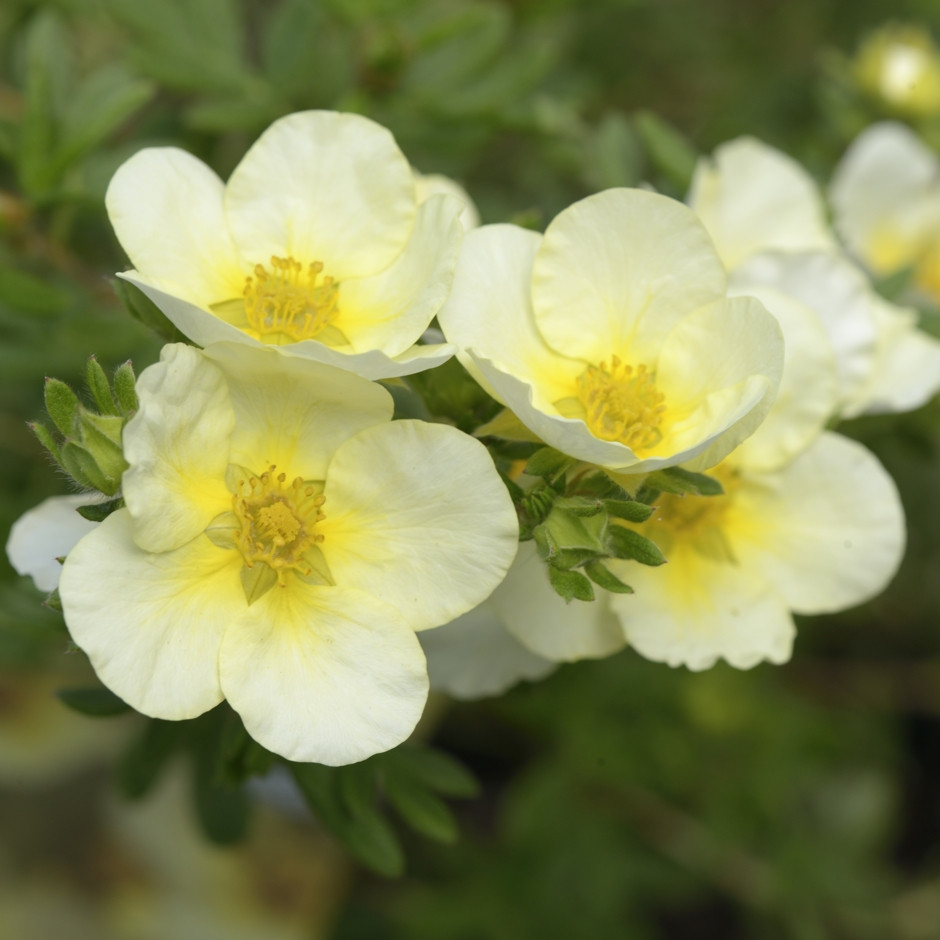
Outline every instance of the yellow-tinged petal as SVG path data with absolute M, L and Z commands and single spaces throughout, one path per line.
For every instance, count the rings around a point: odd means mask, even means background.
M 487 225 L 466 234 L 450 296 L 438 316 L 446 337 L 461 350 L 461 361 L 486 390 L 500 398 L 499 390 L 490 384 L 467 351 L 498 363 L 503 370 L 528 382 L 537 384 L 542 401 L 549 403 L 570 395 L 576 378 L 584 368 L 584 363 L 559 354 L 547 346 L 536 326 L 530 294 L 532 264 L 541 241 L 539 234 L 508 224 Z
M 556 664 L 532 653 L 509 633 L 488 601 L 449 624 L 420 634 L 420 640 L 426 656 L 431 689 L 445 692 L 457 699 L 469 700 L 500 695 L 523 679 L 534 681 L 545 677 L 556 668 Z
M 781 664 L 790 658 L 795 629 L 783 598 L 756 572 L 745 567 L 712 559 L 698 552 L 689 542 L 678 540 L 668 549 L 668 564 L 655 568 L 623 564 L 614 567 L 619 576 L 628 580 L 636 592 L 632 595 L 612 595 L 610 601 L 630 645 L 648 659 L 694 670 L 709 669 L 720 658 L 738 668 L 750 668 L 764 660 Z
M 86 652 L 101 681 L 133 708 L 152 717 L 175 720 L 195 717 L 222 701 L 217 659 L 224 632 L 247 607 L 238 576 L 242 560 L 236 552 L 220 550 L 202 535 L 172 552 L 149 553 L 139 549 L 132 536 L 132 520 L 127 510 L 117 510 L 73 547 L 63 568 L 59 589 L 69 631 L 76 644 Z
M 19 574 L 30 576 L 39 590 L 51 592 L 58 584 L 62 566 L 57 559 L 66 555 L 81 538 L 95 528 L 96 524 L 78 515 L 77 508 L 99 501 L 94 497 L 83 494 L 49 497 L 19 517 L 11 528 L 5 549 L 11 565 Z
M 376 598 L 374 592 L 345 587 L 314 587 L 297 582 L 270 591 L 241 615 L 224 635 L 218 669 L 226 699 L 241 716 L 248 733 L 262 745 L 289 760 L 314 762 L 335 766 L 356 762 L 400 744 L 411 733 L 424 708 L 428 687 L 424 656 L 417 638 L 404 615 Z
M 937 230 L 937 218 L 940 211 L 940 187 L 937 156 L 907 127 L 896 122 L 880 122 L 864 130 L 851 145 L 834 173 L 830 191 L 837 229 L 850 250 L 869 267 L 879 273 L 888 273 L 915 263 Z
M 171 344 L 163 348 L 160 362 L 143 370 L 136 384 L 141 407 L 123 430 L 124 454 L 129 466 L 123 477 L 123 496 L 135 524 L 135 537 L 140 548 L 156 552 L 177 548 L 203 532 L 211 519 L 230 507 L 230 496 L 224 485 L 224 472 L 229 462 L 229 440 L 236 422 L 223 373 L 196 350 L 184 344 Z
M 224 375 L 235 420 L 229 433 L 230 448 L 228 461 L 259 473 L 273 464 L 293 477 L 298 475 L 307 480 L 323 480 L 330 460 L 338 446 L 361 429 L 392 420 L 393 400 L 384 388 L 355 374 L 318 363 L 279 355 L 275 349 L 251 347 L 240 344 L 217 344 L 207 348 L 203 353 Z
M 223 206 L 224 184 L 211 169 L 191 154 L 176 148 L 147 148 L 134 155 L 119 168 L 109 184 L 105 200 L 108 213 L 118 239 L 134 266 L 149 278 L 170 280 L 178 286 L 183 297 L 202 307 L 227 296 L 238 296 L 244 284 L 244 267 L 229 233 Z
M 342 284 L 342 308 L 337 324 L 348 339 L 352 352 L 361 353 L 375 348 L 395 357 L 416 343 L 449 294 L 463 234 L 459 218 L 462 205 L 455 199 L 438 194 L 420 205 L 412 234 L 402 253 L 382 272 L 371 277 L 351 278 Z
M 375 274 L 386 268 L 402 252 L 413 228 L 416 203 L 411 168 L 388 130 L 360 115 L 321 111 L 308 111 L 288 115 L 273 123 L 246 153 L 229 180 L 225 192 L 225 209 L 231 231 L 242 255 L 252 264 L 264 264 L 273 256 L 323 262 L 325 271 L 338 280 Z
M 831 248 L 833 241 L 826 222 L 823 201 L 814 181 L 798 163 L 783 153 L 751 137 L 741 137 L 717 147 L 712 158 L 704 158 L 697 164 L 688 198 L 689 204 L 705 225 L 727 267 L 731 270 L 751 255 L 768 250 L 802 250 Z
M 623 633 L 609 606 L 610 595 L 598 590 L 598 599 L 593 602 L 565 602 L 552 588 L 544 562 L 540 559 L 532 541 L 520 544 L 518 557 L 505 581 L 495 590 L 487 605 L 496 612 L 507 631 L 525 647 L 540 657 L 555 662 L 604 657 L 622 648 L 625 643 Z
M 422 174 L 414 171 L 415 194 L 419 205 L 437 194 L 444 194 L 455 197 L 461 204 L 460 219 L 463 229 L 467 231 L 476 228 L 480 225 L 480 217 L 475 205 L 466 190 L 459 184 L 448 177 L 438 174 Z
M 742 288 L 742 293 L 754 295 L 777 319 L 784 335 L 784 365 L 779 389 L 771 409 L 755 432 L 738 446 L 732 460 L 753 469 L 771 469 L 781 466 L 815 440 L 837 409 L 838 384 L 835 359 L 826 332 L 814 311 L 795 299 L 770 287 Z
M 727 521 L 727 533 L 741 566 L 756 571 L 778 591 L 793 611 L 809 614 L 829 612 L 858 604 L 878 594 L 892 578 L 902 558 L 905 540 L 904 516 L 895 484 L 876 458 L 858 443 L 826 431 L 815 444 L 778 472 L 756 476 L 751 485 L 744 484 L 735 496 Z
M 532 301 L 536 325 L 546 343 L 560 354 L 596 363 L 616 354 L 629 362 L 650 362 L 668 332 L 688 313 L 723 296 L 726 274 L 709 236 L 693 212 L 681 203 L 661 195 L 640 190 L 614 189 L 590 196 L 562 211 L 549 225 L 533 262 Z
M 339 447 L 328 469 L 324 495 L 326 518 L 318 527 L 325 537 L 321 547 L 337 585 L 359 587 L 400 610 L 414 629 L 420 630 L 446 623 L 483 601 L 504 576 L 516 552 L 518 528 L 516 514 L 503 483 L 494 472 L 490 455 L 480 443 L 453 428 L 408 420 L 365 429 Z

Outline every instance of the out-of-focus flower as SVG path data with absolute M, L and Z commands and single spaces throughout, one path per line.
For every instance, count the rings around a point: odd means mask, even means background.
M 863 92 L 892 111 L 916 117 L 926 117 L 940 114 L 940 53 L 927 29 L 909 24 L 889 23 L 870 34 L 859 47 L 851 66 L 852 74 Z
M 621 189 L 602 192 L 566 208 L 549 226 L 544 236 L 510 225 L 489 225 L 467 233 L 452 292 L 439 317 L 447 338 L 460 347 L 463 364 L 536 436 L 567 455 L 623 473 L 638 473 L 683 463 L 700 469 L 715 464 L 755 429 L 770 408 L 779 378 L 784 350 L 774 319 L 753 298 L 726 298 L 724 269 L 699 221 L 683 204 L 645 191 Z
M 125 428 L 124 508 L 115 512 L 71 549 L 63 569 L 60 590 L 67 626 L 105 684 L 137 710 L 164 719 L 192 718 L 226 699 L 241 716 L 249 733 L 267 748 L 291 759 L 342 765 L 387 749 L 405 740 L 420 715 L 428 689 L 425 662 L 415 632 L 446 623 L 480 603 L 503 577 L 516 551 L 516 513 L 484 447 L 454 428 L 414 421 L 390 422 L 392 399 L 381 387 L 341 370 L 242 345 L 222 344 L 201 352 L 182 344 L 165 347 L 160 363 L 145 370 L 137 383 L 141 409 Z
M 203 162 L 177 148 L 151 148 L 140 151 L 117 170 L 105 198 L 112 225 L 135 270 L 120 275 L 140 287 L 183 333 L 202 346 L 219 341 L 276 346 L 282 354 L 326 362 L 375 379 L 407 374 L 442 363 L 454 352 L 449 346 L 415 346 L 448 294 L 463 231 L 459 217 L 467 204 L 439 193 L 418 201 L 412 169 L 387 130 L 359 115 L 310 110 L 280 118 L 255 142 L 225 185 Z
M 777 313 L 774 300 L 762 291 L 769 289 L 809 307 L 819 318 L 835 356 L 838 385 L 834 414 L 844 417 L 873 412 L 906 410 L 920 406 L 940 389 L 940 343 L 918 329 L 915 311 L 892 304 L 876 293 L 867 276 L 840 251 L 826 226 L 823 200 L 813 180 L 799 164 L 773 148 L 750 138 L 740 138 L 718 147 L 712 158 L 699 162 L 689 196 L 690 204 L 703 220 L 730 272 L 729 292 L 759 296 L 772 313 Z M 866 216 L 856 203 L 851 203 L 853 218 Z M 874 177 L 868 178 L 869 188 L 877 188 Z M 849 247 L 857 250 L 857 241 L 848 240 Z

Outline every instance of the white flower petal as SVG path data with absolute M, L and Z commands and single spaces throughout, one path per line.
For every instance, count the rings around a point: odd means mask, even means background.
M 235 420 L 229 438 L 229 461 L 260 473 L 272 464 L 292 477 L 299 475 L 306 480 L 323 480 L 334 451 L 347 439 L 364 428 L 391 421 L 393 400 L 384 388 L 355 374 L 318 363 L 281 355 L 275 349 L 251 347 L 239 344 L 215 344 L 205 350 L 204 355 L 224 373 Z
M 446 623 L 483 601 L 503 578 L 516 552 L 518 528 L 516 512 L 484 446 L 454 428 L 407 420 L 366 429 L 341 445 L 328 468 L 324 508 L 327 517 L 317 525 L 325 539 L 321 547 L 337 585 L 361 587 L 401 611 L 416 631 Z
M 140 550 L 132 537 L 132 520 L 127 510 L 119 510 L 108 517 L 72 549 L 63 568 L 59 588 L 69 633 L 88 656 L 101 681 L 132 707 L 149 716 L 171 720 L 195 717 L 223 700 L 218 675 L 218 654 L 224 632 L 246 607 L 239 576 L 243 561 L 235 551 L 223 551 L 202 536 L 173 551 L 155 554 Z
M 814 181 L 798 163 L 783 153 L 751 137 L 741 137 L 719 146 L 711 159 L 703 159 L 697 164 L 688 199 L 689 204 L 703 222 L 728 269 L 734 268 L 748 257 L 765 250 L 801 250 L 829 248 L 834 244 L 826 223 L 823 201 Z
M 140 548 L 158 552 L 179 547 L 204 531 L 210 520 L 230 507 L 230 496 L 224 485 L 225 470 L 229 462 L 229 439 L 236 422 L 225 381 L 221 371 L 195 349 L 183 344 L 164 346 L 160 362 L 143 370 L 136 384 L 141 407 L 123 430 L 124 455 L 130 466 L 123 476 L 123 496 L 135 523 L 135 537 Z
M 906 126 L 893 122 L 881 122 L 871 126 L 856 138 L 835 170 L 830 190 L 837 230 L 853 253 L 875 271 L 887 273 L 915 262 L 931 233 L 936 231 L 936 221 L 940 206 L 939 162 L 933 152 Z
M 414 171 L 415 194 L 419 205 L 434 196 L 440 194 L 445 194 L 458 199 L 461 205 L 460 218 L 463 229 L 467 231 L 479 227 L 480 223 L 479 214 L 474 203 L 465 189 L 459 184 L 448 177 L 438 174 L 422 174 Z
M 874 362 L 877 334 L 871 306 L 873 292 L 865 275 L 843 256 L 835 253 L 818 252 L 794 253 L 769 253 L 754 257 L 733 273 L 734 288 L 745 291 L 754 286 L 772 287 L 804 303 L 816 312 L 828 336 L 835 357 L 839 381 L 839 402 L 851 402 L 868 380 Z
M 555 662 L 604 657 L 622 648 L 625 642 L 623 633 L 609 606 L 610 594 L 597 590 L 598 598 L 593 602 L 572 601 L 569 605 L 556 593 L 549 582 L 548 573 L 532 542 L 524 542 L 519 547 L 519 555 L 505 581 L 494 591 L 487 606 L 495 610 L 506 630 L 528 649 L 540 657 Z
M 614 189 L 585 198 L 561 212 L 548 227 L 533 264 L 532 301 L 537 328 L 548 345 L 564 355 L 598 364 L 615 353 L 626 361 L 647 361 L 654 356 L 663 338 L 683 316 L 723 295 L 726 274 L 709 237 L 696 216 L 683 204 L 661 195 L 640 190 Z
M 655 568 L 623 564 L 617 568 L 617 574 L 632 585 L 636 593 L 632 595 L 612 595 L 611 605 L 619 617 L 628 641 L 643 657 L 672 666 L 684 666 L 696 671 L 711 668 L 719 658 L 738 668 L 751 668 L 763 660 L 781 664 L 790 658 L 795 631 L 794 624 L 783 600 L 758 574 L 742 566 L 717 561 L 699 554 L 690 544 L 677 541 L 668 552 L 668 564 Z
M 468 233 L 465 237 L 450 296 L 438 315 L 445 337 L 464 353 L 471 349 L 473 354 L 499 363 L 502 370 L 527 382 L 537 382 L 541 399 L 550 402 L 569 396 L 575 377 L 585 368 L 584 364 L 560 355 L 546 345 L 536 325 L 530 297 L 532 263 L 541 241 L 541 235 L 513 225 L 487 225 Z M 496 393 L 478 367 L 473 356 L 461 355 L 461 361 L 490 394 Z
M 62 566 L 57 559 L 68 554 L 77 542 L 98 525 L 77 514 L 77 508 L 97 502 L 101 499 L 96 495 L 79 494 L 75 495 L 49 497 L 19 517 L 11 528 L 6 547 L 6 553 L 13 568 L 18 574 L 30 576 L 39 590 L 51 592 L 58 584 Z
M 364 591 L 346 588 L 318 588 L 291 581 L 284 589 L 274 588 L 252 605 L 227 631 L 220 650 L 220 675 L 225 697 L 242 718 L 249 734 L 265 747 L 290 760 L 322 763 L 333 766 L 354 763 L 398 745 L 410 734 L 422 713 L 428 688 L 424 657 L 416 636 L 400 613 Z
M 506 630 L 487 601 L 449 624 L 420 634 L 420 640 L 426 656 L 431 689 L 445 692 L 458 699 L 469 700 L 500 695 L 523 679 L 533 681 L 543 678 L 555 669 L 555 664 L 529 651 Z
M 117 237 L 134 266 L 146 278 L 172 281 L 180 286 L 182 297 L 203 306 L 241 293 L 244 283 L 243 266 L 229 232 L 223 208 L 223 184 L 216 174 L 197 158 L 177 148 L 148 148 L 137 153 L 119 168 L 109 185 L 106 196 L 106 207 Z
M 760 475 L 736 493 L 727 527 L 741 565 L 756 570 L 781 593 L 792 610 L 806 614 L 830 612 L 858 604 L 878 594 L 893 577 L 903 554 L 905 538 L 904 516 L 894 482 L 874 456 L 858 443 L 826 431 L 815 444 L 777 473 Z
M 361 353 L 371 349 L 380 350 L 394 357 L 416 343 L 446 299 L 450 291 L 463 233 L 459 220 L 460 202 L 449 197 L 435 196 L 420 205 L 412 234 L 404 250 L 392 264 L 379 274 L 364 278 L 351 278 L 342 284 L 340 296 L 340 314 L 336 324 L 348 339 L 353 351 Z
M 784 335 L 784 367 L 778 393 L 769 412 L 755 432 L 738 446 L 733 457 L 736 464 L 753 469 L 771 469 L 782 465 L 806 447 L 817 437 L 836 410 L 838 389 L 835 359 L 826 333 L 815 312 L 795 299 L 771 288 L 752 287 L 740 289 L 742 293 L 754 295 L 777 319 Z
M 857 399 L 842 409 L 842 417 L 853 417 L 862 414 L 892 413 L 910 411 L 923 405 L 940 390 L 940 341 L 917 328 L 917 316 L 915 311 L 897 307 L 874 294 L 872 298 L 872 308 L 878 333 L 876 356 L 868 384 L 861 390 Z
M 252 263 L 266 264 L 270 256 L 293 257 L 304 263 L 323 261 L 325 273 L 339 280 L 375 274 L 387 267 L 402 251 L 413 227 L 416 203 L 411 169 L 388 130 L 361 115 L 309 110 L 285 116 L 272 124 L 248 151 L 229 179 L 225 193 L 225 207 L 230 229 L 243 255 Z

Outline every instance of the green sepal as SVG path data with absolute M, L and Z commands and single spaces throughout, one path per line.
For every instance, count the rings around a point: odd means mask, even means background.
M 118 297 L 130 314 L 147 327 L 155 332 L 167 343 L 176 342 L 186 342 L 186 338 L 145 294 L 139 288 L 120 278 L 113 278 L 111 282 L 112 287 Z
M 260 562 L 251 566 L 243 565 L 240 572 L 240 578 L 248 606 L 252 605 L 269 591 L 277 585 L 278 581 L 276 572 L 267 564 Z
M 600 555 L 607 555 L 606 533 L 608 526 L 606 514 L 601 512 L 590 515 L 575 515 L 566 510 L 557 508 L 557 502 L 544 524 L 551 534 L 553 540 L 559 549 L 588 549 Z
M 73 441 L 66 441 L 61 449 L 62 463 L 65 470 L 81 485 L 93 488 L 107 495 L 112 496 L 117 492 L 119 481 L 105 476 L 95 459 L 89 451 Z
M 105 502 L 88 504 L 77 508 L 78 514 L 89 521 L 96 522 L 101 522 L 112 513 L 123 506 L 123 498 L 118 498 Z
M 116 431 L 119 442 L 123 418 L 108 415 L 100 416 L 81 409 L 80 421 L 82 442 L 85 448 L 91 455 L 95 463 L 105 477 L 118 483 L 128 466 L 121 446 L 104 428 L 109 428 L 112 434 Z
M 197 817 L 203 832 L 210 841 L 218 845 L 233 845 L 245 837 L 249 820 L 250 802 L 241 784 L 222 779 L 219 767 L 221 736 L 198 742 L 195 752 L 194 802 Z
M 437 796 L 426 789 L 408 785 L 408 782 L 390 775 L 386 781 L 385 791 L 389 801 L 405 822 L 415 831 L 429 838 L 442 843 L 451 844 L 457 840 L 458 828 L 456 820 L 446 803 Z
M 577 461 L 549 447 L 543 447 L 534 453 L 527 461 L 524 472 L 528 475 L 542 478 L 549 482 Z
M 716 479 L 701 473 L 692 472 L 679 467 L 669 467 L 649 474 L 644 482 L 645 487 L 663 492 L 679 495 L 687 495 L 710 496 L 721 495 L 724 491 L 720 482 Z
M 612 593 L 633 594 L 633 588 L 618 578 L 603 565 L 599 562 L 592 562 L 584 565 L 583 570 L 592 581 L 600 587 Z
M 608 532 L 610 551 L 615 557 L 623 559 L 631 559 L 648 566 L 657 566 L 667 562 L 659 548 L 648 538 L 643 536 L 631 529 L 618 525 L 611 525 Z
M 63 435 L 67 437 L 77 432 L 78 418 L 80 405 L 77 396 L 67 384 L 57 379 L 47 378 L 45 382 L 44 397 L 46 410 L 55 425 Z
M 125 702 L 104 686 L 78 689 L 60 689 L 56 691 L 57 697 L 67 706 L 77 712 L 92 717 L 108 717 L 128 712 L 131 708 Z
M 58 589 L 56 587 L 46 598 L 43 603 L 43 605 L 62 614 L 63 612 L 63 607 Z
M 112 394 L 110 384 L 104 371 L 93 354 L 88 360 L 86 366 L 86 382 L 90 392 L 96 404 L 102 413 L 117 416 L 120 412 Z
M 543 521 L 549 514 L 554 502 L 557 497 L 557 493 L 547 486 L 539 486 L 524 494 L 521 501 L 522 509 L 532 522 L 537 523 Z
M 631 495 L 620 485 L 604 472 L 595 472 L 582 477 L 573 489 L 573 494 L 581 496 L 589 496 L 604 499 L 629 500 Z
M 113 386 L 114 394 L 121 412 L 125 416 L 129 416 L 138 410 L 139 403 L 136 391 L 136 379 L 131 361 L 130 359 L 116 368 L 113 379 Z
M 562 510 L 580 517 L 592 517 L 603 511 L 603 502 L 595 498 L 579 496 L 563 496 L 555 500 L 553 508 L 557 510 Z
M 47 450 L 60 466 L 62 465 L 61 454 L 59 447 L 48 428 L 44 425 L 38 422 L 29 422 L 28 427 L 43 447 Z
M 604 499 L 603 504 L 609 516 L 637 523 L 646 521 L 654 511 L 654 507 L 647 504 L 634 500 Z
M 550 565 L 548 568 L 549 580 L 554 589 L 568 604 L 574 599 L 587 602 L 595 600 L 593 587 L 587 577 L 574 570 L 563 570 Z

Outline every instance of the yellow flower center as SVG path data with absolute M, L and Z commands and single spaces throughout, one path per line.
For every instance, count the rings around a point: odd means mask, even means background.
M 291 257 L 281 258 L 272 256 L 269 270 L 261 264 L 256 265 L 253 276 L 247 277 L 244 292 L 245 313 L 249 327 L 262 340 L 274 342 L 284 338 L 294 342 L 314 337 L 333 323 L 338 314 L 338 287 L 332 277 L 319 278 L 323 270 L 323 262 L 316 261 L 306 267 Z
M 919 288 L 926 293 L 935 304 L 940 304 L 940 244 L 935 244 L 928 249 L 914 270 L 914 281 Z
M 652 449 L 662 438 L 661 426 L 665 409 L 663 393 L 657 389 L 654 377 L 643 363 L 635 367 L 621 362 L 618 356 L 613 356 L 609 368 L 604 361 L 598 366 L 591 365 L 577 378 L 577 396 L 585 410 L 585 420 L 592 433 L 603 440 L 618 441 L 636 452 Z
M 249 569 L 262 562 L 276 573 L 278 582 L 283 585 L 286 572 L 293 570 L 304 576 L 312 574 L 315 567 L 307 556 L 323 539 L 323 535 L 315 531 L 316 524 L 326 517 L 321 508 L 325 499 L 316 487 L 298 477 L 288 484 L 286 473 L 276 474 L 276 465 L 261 474 L 238 480 L 232 502 L 237 524 L 235 544 Z

